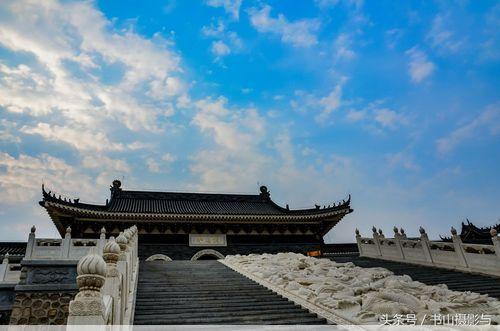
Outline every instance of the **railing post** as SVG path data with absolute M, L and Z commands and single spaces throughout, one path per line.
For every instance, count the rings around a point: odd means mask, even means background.
M 462 244 L 462 240 L 461 240 L 460 236 L 457 235 L 457 230 L 453 227 L 451 227 L 451 231 L 453 244 L 454 245 L 455 253 L 459 262 L 460 266 L 467 268 L 468 266 L 465 256 Z
M 122 318 L 121 297 L 121 275 L 117 268 L 117 263 L 120 253 L 120 247 L 115 241 L 114 237 L 110 237 L 108 242 L 103 246 L 103 257 L 107 266 L 106 278 L 103 289 L 103 294 L 111 296 L 113 299 L 113 310 L 112 325 L 122 325 L 123 323 Z
M 407 238 L 407 236 L 404 229 L 402 228 L 400 228 L 401 237 L 406 240 Z
M 374 225 L 372 228 L 374 242 L 377 248 L 378 256 L 382 256 L 381 247 L 380 249 L 379 233 L 378 235 L 377 230 Z
M 495 252 L 496 257 L 499 259 L 500 259 L 500 237 L 499 237 L 496 229 L 492 228 L 490 231 L 490 234 L 492 237 L 491 241 L 492 240 Z
M 355 231 L 355 235 L 358 248 L 359 254 L 359 256 L 363 256 L 363 253 L 361 241 L 361 236 L 359 231 L 360 230 L 356 228 Z
M 405 258 L 402 246 L 401 240 L 401 236 L 398 232 L 398 229 L 395 225 L 393 229 L 394 233 L 394 240 L 398 250 L 401 260 L 405 260 Z
M 122 276 L 121 283 L 121 317 L 122 323 L 126 324 L 124 320 L 126 305 L 128 300 L 128 296 L 129 286 L 128 286 L 130 275 L 128 274 L 127 259 L 127 244 L 128 242 L 122 231 L 116 239 L 116 243 L 120 246 L 120 252 L 117 265 L 118 270 Z
M 94 254 L 89 254 L 80 259 L 77 266 L 77 283 L 79 291 L 74 300 L 70 301 L 69 308 L 68 325 L 105 325 L 107 321 L 105 319 L 105 307 L 101 290 L 102 286 L 104 285 L 106 273 L 106 263 L 100 255 Z
M 1 265 L 0 263 L 0 282 L 4 282 L 6 280 L 7 274 L 9 270 L 9 253 L 7 252 L 4 256 L 2 263 Z
M 98 241 L 98 254 L 103 254 L 103 250 L 106 242 L 106 231 L 105 227 L 102 227 L 100 231 L 100 237 Z
M 61 257 L 62 259 L 66 259 L 68 258 L 70 254 L 71 244 L 71 228 L 72 227 L 68 226 L 64 237 L 62 240 L 61 249 Z
M 33 255 L 33 252 L 35 245 L 36 238 L 35 235 L 36 228 L 34 224 L 31 228 L 30 233 L 28 239 L 25 256 L 25 259 L 31 259 Z
M 429 264 L 433 264 L 433 261 L 430 249 L 430 246 L 428 236 L 425 231 L 425 229 L 421 226 L 420 225 L 419 231 L 421 235 L 420 234 L 420 238 L 422 246 L 426 260 Z

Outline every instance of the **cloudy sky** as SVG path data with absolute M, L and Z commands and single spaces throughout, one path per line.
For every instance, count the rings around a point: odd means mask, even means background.
M 77 2 L 2 0 L 0 10 L 0 240 L 26 240 L 30 225 L 37 224 L 39 236 L 57 236 L 46 212 L 39 205 L 42 181 L 53 191 L 91 203 L 105 203 L 112 179 L 121 179 L 125 189 L 258 193 L 258 185 L 267 184 L 275 201 L 297 209 L 331 203 L 352 194 L 353 213 L 327 235 L 327 241 L 352 242 L 355 227 L 369 235 L 372 224 L 390 233 L 393 225 L 404 227 L 409 235 L 416 235 L 421 224 L 434 239 L 467 218 L 480 225 L 494 224 L 500 217 L 500 6 L 497 1 L 371 1 L 353 0 L 279 1 L 214 0 L 198 1 L 91 1 Z

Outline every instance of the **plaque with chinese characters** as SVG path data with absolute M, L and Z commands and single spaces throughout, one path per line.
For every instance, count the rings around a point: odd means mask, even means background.
M 214 246 L 227 246 L 226 238 L 226 234 L 190 234 L 189 237 L 189 246 L 207 246 L 205 247 Z

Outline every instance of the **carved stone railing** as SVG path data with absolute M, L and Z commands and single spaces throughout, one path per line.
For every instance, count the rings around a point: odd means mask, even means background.
M 9 262 L 9 253 L 6 253 L 3 259 L 2 264 L 0 264 L 0 283 L 11 284 L 17 284 L 19 281 L 21 273 L 21 268 L 20 264 L 13 264 Z
M 491 229 L 491 233 L 493 245 L 466 244 L 462 242 L 455 229 L 451 227 L 452 242 L 430 241 L 425 230 L 421 226 L 419 230 L 420 234 L 420 239 L 408 239 L 403 229 L 399 230 L 394 226 L 394 238 L 385 238 L 381 229 L 377 230 L 374 226 L 372 229 L 372 238 L 364 237 L 361 236 L 358 229 L 356 229 L 356 239 L 360 256 L 425 265 L 491 275 L 500 276 L 500 239 L 495 229 Z
M 77 282 L 79 291 L 74 300 L 70 302 L 69 310 L 68 325 L 127 325 L 133 322 L 139 265 L 137 252 L 138 236 L 137 226 L 133 226 L 120 233 L 116 240 L 112 236 L 107 240 L 101 251 L 97 248 L 79 260 L 77 268 Z
M 66 233 L 64 239 L 52 239 L 36 238 L 35 235 L 36 228 L 32 226 L 30 236 L 29 234 L 26 252 L 24 259 L 27 260 L 47 259 L 62 260 L 78 260 L 92 251 L 96 249 L 100 255 L 106 242 L 106 232 L 104 228 L 101 229 L 100 239 L 79 239 L 71 238 L 71 227 L 66 228 Z

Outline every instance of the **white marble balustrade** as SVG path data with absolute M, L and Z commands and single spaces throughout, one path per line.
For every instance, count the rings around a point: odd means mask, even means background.
M 27 260 L 40 260 L 44 259 L 55 260 L 77 260 L 93 251 L 102 254 L 103 248 L 107 241 L 106 236 L 106 232 L 104 228 L 101 229 L 100 239 L 80 239 L 71 237 L 71 227 L 66 228 L 66 233 L 64 239 L 56 239 L 36 238 L 35 234 L 36 228 L 33 226 L 29 235 L 26 252 L 24 259 Z
M 394 238 L 385 238 L 382 230 L 372 227 L 372 237 L 362 237 L 357 229 L 356 232 L 356 239 L 360 255 L 362 256 L 409 263 L 425 265 L 491 275 L 500 276 L 500 239 L 495 229 L 491 229 L 491 233 L 493 245 L 466 244 L 462 242 L 460 237 L 454 228 L 451 229 L 452 238 L 452 242 L 430 241 L 424 228 L 420 227 L 420 238 L 416 239 L 408 239 L 403 229 L 394 228 Z
M 86 255 L 79 259 L 77 270 L 77 283 L 79 291 L 74 300 L 70 302 L 69 310 L 68 325 L 129 325 L 133 323 L 139 266 L 137 251 L 138 245 L 138 234 L 137 227 L 133 226 L 120 233 L 117 238 L 110 237 L 100 251 L 91 251 Z

